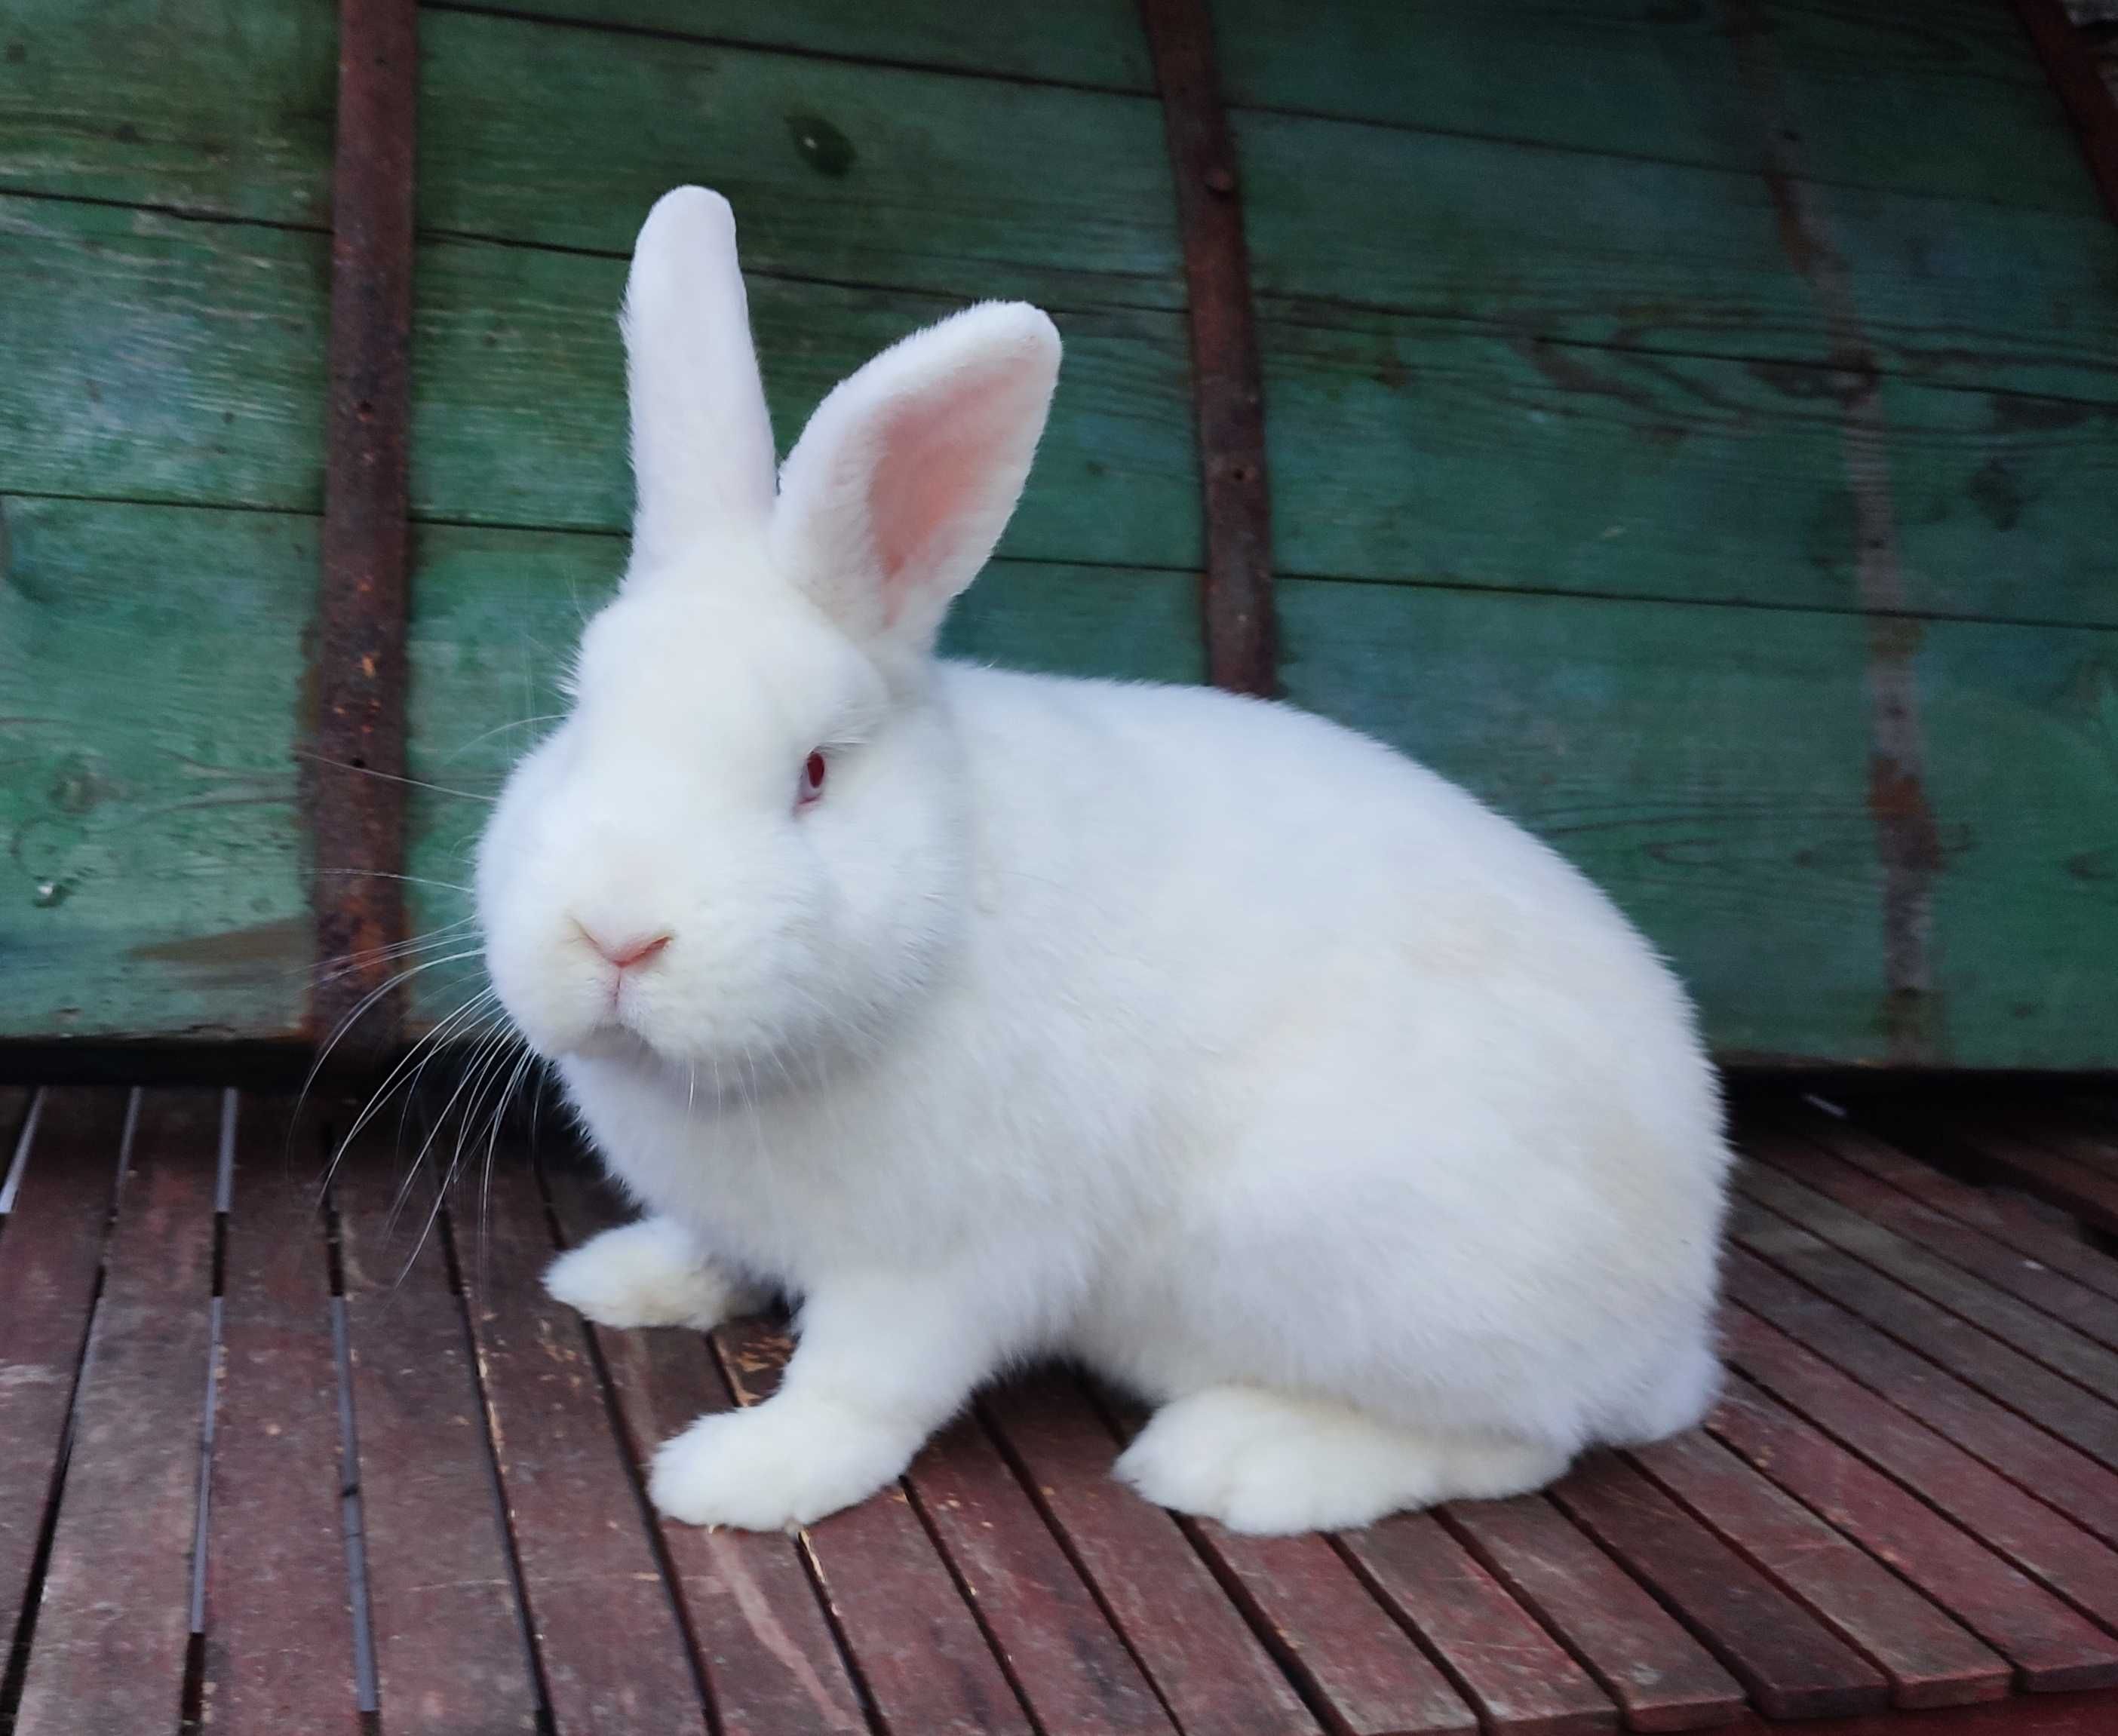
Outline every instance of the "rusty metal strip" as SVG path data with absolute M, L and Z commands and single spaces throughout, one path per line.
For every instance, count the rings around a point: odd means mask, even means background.
M 2074 25 L 2059 0 L 2014 0 L 2014 8 L 2045 70 L 2048 80 L 2066 111 L 2078 136 L 2089 171 L 2114 221 L 2118 221 L 2118 104 L 2102 77 L 2087 39 Z
M 1204 488 L 1207 556 L 1201 592 L 1209 678 L 1218 686 L 1249 694 L 1269 695 L 1276 687 L 1269 499 L 1266 480 L 1261 378 L 1251 307 L 1236 157 L 1219 94 L 1206 0 L 1140 0 L 1154 67 L 1173 172 L 1188 289 L 1195 415 Z
M 308 1009 L 312 1036 L 326 1037 L 386 980 L 393 965 L 389 949 L 402 938 L 409 483 L 409 349 L 418 51 L 416 0 L 340 0 L 339 90 L 335 159 L 326 473 L 316 656 L 317 712 L 305 794 L 313 841 L 319 974 Z M 384 993 L 361 1018 L 355 1040 L 369 1053 L 394 1046 L 402 1014 L 399 995 Z
M 1843 464 L 1854 513 L 1856 595 L 1869 628 L 1865 679 L 1869 713 L 1868 798 L 1882 878 L 1882 927 L 1886 992 L 1880 1021 L 1888 1060 L 1902 1064 L 1935 1064 L 1944 1057 L 1935 961 L 1934 884 L 1942 866 L 1939 828 L 1927 792 L 1916 658 L 1924 628 L 1911 614 L 1897 533 L 1887 424 L 1880 405 L 1879 360 L 1859 315 L 1850 270 L 1829 233 L 1815 188 L 1802 181 L 1778 97 L 1767 31 L 1756 0 L 1726 0 L 1722 16 L 1746 82 L 1760 110 L 1764 175 L 1787 259 L 1810 286 L 1829 340 L 1832 390 L 1839 405 Z

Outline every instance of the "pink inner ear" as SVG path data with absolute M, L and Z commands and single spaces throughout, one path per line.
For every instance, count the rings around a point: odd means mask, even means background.
M 884 621 L 895 625 L 908 602 L 929 584 L 947 576 L 949 557 L 982 509 L 991 510 L 988 491 L 1013 452 L 1010 432 L 1020 418 L 1013 404 L 1017 382 L 1009 367 L 989 367 L 918 395 L 891 413 L 879 432 L 879 451 L 871 475 L 868 502 L 871 533 L 882 570 Z

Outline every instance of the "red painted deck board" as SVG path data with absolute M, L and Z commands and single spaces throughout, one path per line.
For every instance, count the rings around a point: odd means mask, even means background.
M 7 1449 L 0 1452 L 0 1636 L 12 1637 L 30 1591 L 30 1575 L 65 1437 L 76 1379 L 86 1345 L 109 1207 L 114 1196 L 127 1099 L 123 1092 L 53 1089 L 45 1094 L 33 1139 L 23 1152 L 12 1213 L 0 1225 L 0 1438 Z
M 1552 1490 L 1554 1502 L 1672 1607 L 1744 1683 L 1758 1706 L 1774 1717 L 1843 1715 L 1879 1709 L 1889 1701 L 1889 1685 L 1881 1672 L 1824 1629 L 1812 1616 L 1633 1466 L 1609 1454 L 1594 1454 Z
M 321 1733 L 358 1728 L 353 1618 L 342 1526 L 340 1425 L 326 1221 L 317 1196 L 321 1140 L 312 1118 L 294 1129 L 284 1101 L 246 1097 L 238 1116 L 224 1254 L 220 1354 L 209 1510 L 204 1689 L 216 1736 L 274 1736 L 297 1727 Z
M 2118 1684 L 2118 1641 L 2114 1641 L 1903 1488 L 1832 1443 L 1825 1436 L 1739 1378 L 1731 1378 L 1726 1394 L 1709 1422 L 1711 1432 L 1843 1532 L 1854 1538 L 2012 1662 L 2025 1687 L 2045 1690 Z
M 658 1521 L 657 1528 L 691 1625 L 723 1736 L 843 1736 L 867 1729 L 859 1703 L 794 1539 Z M 734 1401 L 704 1336 L 687 1332 L 617 1331 L 593 1328 L 636 1462 L 643 1470 L 654 1447 L 701 1415 L 728 1409 Z M 548 1193 L 567 1246 L 624 1220 L 630 1214 L 579 1165 L 563 1165 L 548 1172 Z
M 214 1091 L 148 1092 L 141 1095 L 77 1402 L 72 1445 L 16 1730 L 18 1736 L 118 1736 L 175 1728 L 182 1710 L 192 1602 L 192 1563 L 204 1410 L 210 1364 L 214 1236 L 213 1203 L 220 1098 Z
M 1974 1124 L 1961 1130 L 1964 1141 L 1982 1157 L 2027 1190 L 2053 1201 L 2084 1221 L 2107 1232 L 2118 1232 L 2118 1178 L 2105 1163 L 2083 1160 L 2081 1144 L 2074 1137 L 2046 1128 L 2026 1133 L 2012 1127 Z
M 1029 1733 L 1033 1728 L 1009 1680 L 901 1485 L 808 1528 L 802 1537 L 835 1619 L 886 1729 L 894 1731 Z M 762 1402 L 775 1389 L 792 1344 L 785 1332 L 767 1320 L 736 1322 L 714 1335 L 724 1369 L 740 1403 Z
M 1628 1729 L 1646 1732 L 1685 1730 L 1727 1724 L 1740 1716 L 1745 1702 L 1741 1686 L 1627 1574 L 1545 1499 L 1536 1498 L 1456 1504 L 1445 1510 L 1444 1518 L 1515 1598 L 1562 1640 L 1623 1711 Z
M 534 1731 L 539 1706 L 497 1498 L 466 1326 L 438 1236 L 423 1231 L 430 1196 L 418 1189 L 393 1226 L 396 1167 L 379 1139 L 350 1153 L 333 1184 L 342 1245 L 368 1579 L 382 1720 L 390 1736 L 447 1736 Z

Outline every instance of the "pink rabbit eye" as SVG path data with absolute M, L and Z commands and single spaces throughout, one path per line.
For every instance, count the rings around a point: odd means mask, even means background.
M 807 806 L 816 801 L 821 795 L 827 771 L 827 763 L 824 754 L 820 750 L 811 753 L 806 760 L 798 798 L 798 806 Z

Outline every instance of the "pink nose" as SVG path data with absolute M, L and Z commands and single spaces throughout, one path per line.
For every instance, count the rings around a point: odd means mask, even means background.
M 621 972 L 650 961 L 665 949 L 673 938 L 668 932 L 619 943 L 607 943 L 584 927 L 580 930 L 592 948 Z

